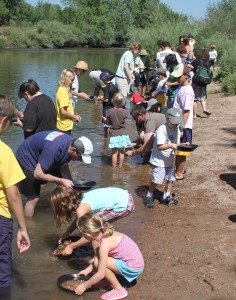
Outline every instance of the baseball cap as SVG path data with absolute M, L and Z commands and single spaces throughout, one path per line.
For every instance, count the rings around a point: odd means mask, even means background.
M 106 71 L 102 71 L 99 77 L 101 80 L 109 80 L 113 77 L 110 73 Z
M 151 109 L 152 106 L 158 103 L 157 99 L 153 98 L 152 98 L 148 101 L 147 106 L 146 111 L 147 109 L 147 111 Z
M 190 70 L 190 69 L 187 64 L 178 64 L 174 69 L 172 73 L 170 75 L 176 78 L 178 78 L 182 76 L 182 75 L 186 75 L 189 74 Z
M 89 164 L 91 163 L 91 155 L 93 151 L 93 145 L 91 141 L 91 140 L 84 136 L 82 136 L 74 140 L 73 144 L 74 146 L 81 155 L 84 163 Z
M 176 108 L 172 108 L 168 109 L 166 113 L 166 117 L 170 122 L 171 123 L 175 125 L 179 125 L 182 121 L 182 113 L 180 109 Z

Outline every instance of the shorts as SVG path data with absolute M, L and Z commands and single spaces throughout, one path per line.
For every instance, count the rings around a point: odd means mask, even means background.
M 184 143 L 188 143 L 186 142 L 192 143 L 192 129 L 186 128 L 184 128 L 183 133 L 183 137 L 181 138 L 181 142 Z
M 175 170 L 174 166 L 166 167 L 161 167 L 152 165 L 152 182 L 156 184 L 161 184 L 165 181 L 164 180 L 172 182 L 176 181 L 175 180 Z
M 134 209 L 134 202 L 133 198 L 131 194 L 129 194 L 129 197 L 127 206 L 125 210 L 120 212 L 115 212 L 114 210 L 110 209 L 105 209 L 96 213 L 104 222 L 113 221 L 114 221 L 118 219 L 123 218 L 130 214 Z
M 36 179 L 35 178 L 32 171 L 25 169 L 22 165 L 21 168 L 24 173 L 26 177 L 25 179 L 21 181 L 17 184 L 21 194 L 28 198 L 38 198 L 40 194 L 41 185 L 46 183 L 47 182 Z M 60 178 L 62 177 L 59 169 L 57 169 L 52 172 L 49 173 Z
M 116 84 L 120 93 L 122 94 L 125 99 L 128 95 L 129 91 L 129 85 L 127 79 L 118 77 L 117 76 L 115 77 L 116 83 Z
M 114 136 L 110 137 L 109 144 L 110 145 L 108 145 L 110 149 L 114 149 L 115 148 L 119 149 L 123 149 L 127 147 L 127 146 L 131 144 L 131 141 L 128 135 L 121 135 L 117 136 Z
M 7 287 L 11 286 L 11 278 L 12 258 L 12 249 L 13 229 L 13 219 L 0 216 L 0 269 L 0 288 Z
M 137 278 L 143 271 L 143 269 L 133 269 L 128 266 L 127 263 L 119 259 L 115 259 L 115 263 L 116 267 L 121 275 L 129 282 L 131 282 Z

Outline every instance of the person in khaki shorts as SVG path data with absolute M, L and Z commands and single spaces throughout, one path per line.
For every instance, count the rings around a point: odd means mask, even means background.
M 71 92 L 72 96 L 72 99 L 74 103 L 77 103 L 79 97 L 85 100 L 90 100 L 90 97 L 86 93 L 81 91 L 80 89 L 78 77 L 82 76 L 87 70 L 88 72 L 88 66 L 87 62 L 83 61 L 78 61 L 74 67 L 73 69 L 75 76 L 75 78 L 72 84 Z

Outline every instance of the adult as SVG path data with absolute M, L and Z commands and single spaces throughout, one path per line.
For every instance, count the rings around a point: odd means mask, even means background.
M 72 99 L 74 103 L 77 103 L 78 99 L 78 97 L 82 97 L 81 98 L 86 100 L 90 100 L 90 97 L 86 93 L 81 91 L 80 89 L 79 80 L 78 78 L 83 75 L 87 70 L 88 72 L 88 66 L 87 62 L 83 61 L 78 61 L 74 67 L 73 71 L 74 73 L 74 79 L 72 85 L 71 94 L 72 92 Z
M 18 94 L 19 98 L 23 98 L 28 102 L 24 111 L 23 120 L 18 119 L 14 124 L 22 128 L 24 133 L 24 137 L 25 139 L 34 134 L 43 131 L 55 130 L 56 126 L 56 111 L 54 103 L 50 97 L 41 92 L 37 82 L 30 78 L 27 82 L 22 83 L 19 89 L 19 93 Z
M 119 91 L 123 96 L 126 99 L 129 93 L 129 88 L 131 83 L 133 83 L 133 79 L 132 74 L 134 67 L 134 55 L 140 54 L 139 53 L 141 49 L 141 45 L 137 43 L 135 43 L 128 49 L 130 50 L 125 51 L 120 60 L 119 63 L 116 73 L 115 78 Z
M 74 107 L 73 103 L 71 99 L 71 94 L 72 84 L 75 79 L 75 76 L 73 71 L 68 69 L 64 69 L 61 73 L 60 78 L 59 85 L 58 89 L 56 93 L 56 101 L 57 121 L 56 126 L 58 130 L 64 133 L 66 133 L 70 135 L 73 128 L 73 121 L 81 122 L 81 118 L 80 115 L 75 115 L 74 112 Z
M 12 268 L 12 251 L 13 229 L 13 214 L 14 214 L 18 223 L 16 238 L 17 247 L 20 253 L 29 249 L 30 245 L 30 240 L 28 235 L 23 210 L 22 203 L 19 191 L 16 184 L 25 178 L 25 177 L 11 149 L 4 143 L 0 140 L 0 166 L 1 164 L 0 173 L 0 263 L 0 299 L 10 299 L 11 272 Z M 14 116 L 15 108 L 9 100 L 4 95 L 0 95 L 0 134 L 2 134 L 7 128 L 9 124 L 9 120 Z
M 215 45 L 211 45 L 210 49 L 209 54 L 210 67 L 212 67 L 214 71 L 215 62 L 216 64 L 217 56 L 218 54 L 216 50 L 216 46 Z
M 68 165 L 68 162 L 72 160 L 78 160 L 88 164 L 91 163 L 91 154 L 93 151 L 93 146 L 91 141 L 85 137 L 81 137 L 74 139 L 69 135 L 54 131 L 44 131 L 31 136 L 20 145 L 16 153 L 16 157 L 26 177 L 26 179 L 19 183 L 19 188 L 21 193 L 28 198 L 24 208 L 25 215 L 28 217 L 32 217 L 34 213 L 35 207 L 38 201 L 40 192 L 40 186 L 44 183 L 50 182 L 60 184 L 68 188 L 72 188 L 73 184 L 72 179 Z
M 141 105 L 136 105 L 131 109 L 130 113 L 133 118 L 136 122 L 140 122 L 142 125 L 142 129 L 140 132 L 139 136 L 143 143 L 140 147 L 134 150 L 130 150 L 125 153 L 129 156 L 133 156 L 134 154 L 138 154 L 147 153 L 151 151 L 152 144 L 153 140 L 153 135 L 158 127 L 161 125 L 165 124 L 166 120 L 166 118 L 164 114 L 156 112 L 150 112 L 150 110 L 155 111 L 157 111 L 158 103 L 156 99 L 152 98 L 148 101 L 148 104 L 146 109 Z
M 157 66 L 161 67 L 165 69 L 166 69 L 166 63 L 164 61 L 167 55 L 172 54 L 174 54 L 176 57 L 177 61 L 180 65 L 181 61 L 181 59 L 178 53 L 172 50 L 171 47 L 170 43 L 168 41 L 164 41 L 162 44 L 163 50 L 158 52 L 157 51 L 156 58 L 156 62 Z
M 145 50 L 147 49 L 141 49 L 138 56 L 135 59 L 135 65 L 138 67 L 139 71 L 139 76 L 136 76 L 136 87 L 140 88 L 140 92 L 142 96 L 144 96 L 146 92 L 148 82 L 147 81 L 147 74 L 150 63 L 149 58 L 148 59 L 149 53 Z
M 203 110 L 203 112 L 206 116 L 210 116 L 211 114 L 207 109 L 206 101 L 207 97 L 207 85 L 200 83 L 196 82 L 193 77 L 192 85 L 194 92 L 195 96 L 193 112 L 193 118 L 197 118 L 197 103 L 200 102 Z M 193 70 L 194 74 L 196 72 L 198 67 L 203 67 L 209 69 L 210 69 L 209 54 L 206 50 L 207 49 L 202 49 L 198 51 L 197 51 L 195 55 L 196 55 L 196 59 L 192 62 Z
M 101 80 L 100 75 L 103 73 L 101 72 L 105 72 L 110 75 L 109 79 L 114 83 L 115 83 L 115 78 L 114 80 L 115 75 L 114 73 L 107 69 L 99 68 L 100 69 L 95 69 L 91 71 L 90 70 L 89 76 L 94 86 L 94 94 L 93 92 L 94 97 L 98 97 L 100 93 L 101 90 L 105 87 L 104 82 Z

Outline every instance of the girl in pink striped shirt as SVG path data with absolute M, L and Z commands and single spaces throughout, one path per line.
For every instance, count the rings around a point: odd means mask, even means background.
M 136 243 L 125 234 L 114 231 L 112 226 L 108 223 L 103 221 L 99 216 L 91 213 L 87 213 L 78 220 L 77 223 L 78 228 L 81 233 L 86 239 L 91 241 L 95 250 L 96 247 L 96 256 L 90 260 L 90 265 L 78 274 L 86 276 L 93 271 L 94 266 L 97 271 L 90 279 L 77 286 L 75 293 L 79 295 L 83 294 L 85 290 L 91 287 L 100 281 L 105 277 L 109 282 L 113 288 L 111 291 L 104 293 L 100 298 L 104 300 L 124 299 L 128 294 L 125 288 L 123 288 L 117 279 L 115 273 L 123 276 L 126 280 L 130 282 L 137 278 L 143 271 L 144 265 L 143 257 Z

